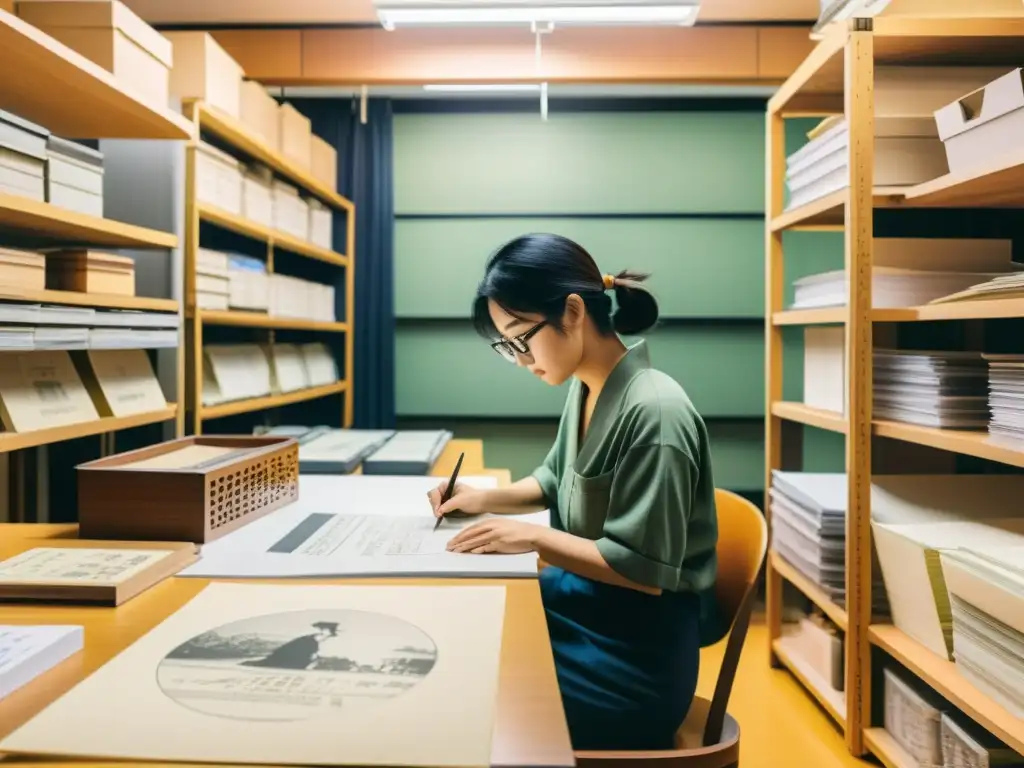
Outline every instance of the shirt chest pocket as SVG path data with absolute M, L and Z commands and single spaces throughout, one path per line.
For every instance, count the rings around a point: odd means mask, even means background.
M 585 477 L 570 469 L 571 477 L 571 485 L 568 509 L 567 529 L 572 534 L 593 540 L 600 539 L 603 535 L 604 524 L 607 517 L 613 473 L 609 472 L 592 477 Z

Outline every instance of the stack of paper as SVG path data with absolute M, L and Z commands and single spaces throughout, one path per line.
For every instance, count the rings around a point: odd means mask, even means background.
M 454 436 L 452 432 L 445 430 L 411 430 L 398 432 L 385 443 L 366 457 L 363 462 L 363 473 L 367 475 L 427 475 L 448 443 Z
M 80 327 L 68 326 L 39 326 L 34 329 L 33 342 L 34 349 L 47 350 L 45 349 L 58 350 L 85 349 L 89 347 L 89 329 Z
M 300 474 L 348 474 L 357 469 L 365 457 L 377 450 L 396 433 L 392 430 L 333 429 L 327 426 L 309 427 L 284 425 L 275 427 L 256 427 L 253 434 L 265 434 L 295 437 L 299 443 Z
M 1024 272 L 1016 272 L 1008 274 L 995 276 L 986 281 L 980 281 L 944 296 L 934 298 L 930 303 L 934 304 L 949 303 L 963 301 L 1006 299 L 1012 299 L 1024 297 Z
M 30 350 L 34 348 L 34 329 L 30 327 L 20 326 L 0 326 L 0 350 L 8 351 L 13 350 Z
M 965 544 L 959 549 L 942 553 L 941 561 L 952 608 L 954 657 L 956 665 L 961 674 L 1017 718 L 1024 718 L 1024 546 L 990 546 Z
M 873 383 L 874 387 L 873 414 L 876 419 L 897 421 L 935 428 L 984 429 L 988 423 L 988 369 L 982 353 L 965 352 L 898 350 L 876 349 L 873 358 L 874 362 Z
M 136 329 L 120 327 L 89 328 L 89 347 L 95 349 L 138 349 L 173 348 L 178 346 L 178 329 Z
M 964 289 L 993 276 L 988 273 L 910 269 L 880 266 L 875 265 L 872 270 L 872 308 L 896 308 L 911 307 L 930 303 L 939 298 Z M 791 309 L 807 309 L 847 305 L 848 277 L 845 270 L 836 270 L 804 277 L 794 282 L 794 300 Z
M 84 640 L 83 628 L 79 626 L 11 625 L 0 625 L 0 699 L 4 698 L 67 658 L 82 649 Z
M 1024 439 L 1024 355 L 1016 354 L 988 354 L 984 355 L 988 365 L 988 404 L 990 417 L 989 432 L 994 436 L 1019 440 Z

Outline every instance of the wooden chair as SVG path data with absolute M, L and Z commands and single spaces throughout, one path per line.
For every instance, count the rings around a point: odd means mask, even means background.
M 677 748 L 673 750 L 642 752 L 577 751 L 576 760 L 578 768 L 739 768 L 739 725 L 726 711 L 748 629 L 757 579 L 765 559 L 768 537 L 764 516 L 756 506 L 736 494 L 716 488 L 716 500 L 719 537 L 717 546 L 718 568 L 716 595 L 723 617 L 730 625 L 726 648 L 712 700 L 695 697 L 686 720 L 676 735 Z

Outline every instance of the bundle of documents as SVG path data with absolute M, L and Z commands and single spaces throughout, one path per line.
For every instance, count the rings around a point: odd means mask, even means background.
M 769 493 L 772 517 L 772 548 L 803 575 L 822 589 L 835 604 L 845 606 L 847 485 L 845 473 L 823 473 L 789 472 L 775 470 Z M 886 612 L 885 594 L 881 588 L 880 574 L 876 574 L 877 587 L 873 591 L 874 612 L 879 615 Z
M 34 348 L 34 329 L 31 327 L 19 326 L 0 326 L 0 350 L 8 351 L 17 350 L 30 350 Z
M 986 281 L 978 281 L 957 291 L 952 291 L 947 295 L 935 298 L 929 302 L 935 304 L 982 300 L 1013 299 L 1024 297 L 1024 272 L 1015 272 L 1007 274 L 992 276 Z
M 296 438 L 299 443 L 300 474 L 348 474 L 354 471 L 364 459 L 383 445 L 396 433 L 392 430 L 333 429 L 329 427 L 278 426 L 270 428 L 255 428 L 254 434 L 284 435 Z
M 49 349 L 57 350 L 86 349 L 89 345 L 89 328 L 66 326 L 39 326 L 34 329 L 33 340 L 33 348 L 42 350 Z
M 4 698 L 67 658 L 82 649 L 84 640 L 83 627 L 70 625 L 0 625 L 0 699 Z
M 251 310 L 267 312 L 269 306 L 269 276 L 266 263 L 255 258 L 233 253 L 228 256 L 229 264 L 228 274 L 229 288 L 229 307 L 235 309 Z
M 873 357 L 874 362 L 873 381 L 874 391 L 873 410 L 875 418 L 902 422 L 937 428 L 970 429 L 984 429 L 988 423 L 988 368 L 981 353 L 966 352 L 875 349 Z
M 1017 718 L 1024 718 L 1024 546 L 984 546 L 964 543 L 959 549 L 943 552 L 941 556 L 942 567 L 952 607 L 954 661 L 961 674 L 987 695 Z
M 89 339 L 89 347 L 95 349 L 140 349 L 173 348 L 177 347 L 179 339 L 177 329 L 135 329 L 118 327 L 88 329 Z
M 930 303 L 939 298 L 962 290 L 993 277 L 990 273 L 924 270 L 881 266 L 875 265 L 872 270 L 872 308 L 896 308 L 911 307 Z M 804 277 L 794 282 L 794 300 L 791 309 L 809 309 L 826 307 L 845 306 L 847 302 L 849 280 L 845 270 L 837 270 Z
M 455 436 L 448 430 L 424 430 L 422 431 L 400 431 L 392 437 L 381 447 L 365 458 L 363 465 L 363 473 L 369 475 L 426 475 L 434 465 L 447 444 Z
M 989 432 L 994 436 L 1019 440 L 1024 439 L 1024 355 L 1016 354 L 984 354 L 988 366 L 988 403 L 990 415 Z

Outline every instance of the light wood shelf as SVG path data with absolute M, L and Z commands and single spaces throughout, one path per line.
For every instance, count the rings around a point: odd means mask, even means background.
M 772 551 L 769 556 L 772 569 L 781 576 L 784 580 L 792 585 L 813 603 L 824 612 L 827 617 L 838 627 L 845 632 L 847 628 L 847 615 L 845 610 L 833 602 L 823 590 L 808 579 L 777 553 Z
M 14 234 L 27 241 L 27 245 L 75 245 L 101 247 L 145 249 L 156 248 L 175 248 L 179 241 L 175 235 L 103 218 L 99 218 L 20 196 L 0 193 L 0 227 L 4 232 Z
M 6 453 L 84 437 L 104 434 L 140 426 L 159 423 L 176 419 L 178 412 L 178 404 L 170 403 L 165 409 L 126 417 L 111 417 L 59 427 L 22 433 L 0 432 L 0 453 Z
M 299 390 L 281 394 L 224 403 L 201 407 L 201 419 L 212 419 L 274 408 L 343 393 L 347 391 L 349 385 L 345 380 L 333 384 Z
M 869 635 L 872 644 L 882 649 L 973 720 L 1018 752 L 1024 753 L 1024 720 L 1017 718 L 978 689 L 968 680 L 961 675 L 954 663 L 940 657 L 893 626 L 880 624 L 870 626 Z
M 234 118 L 213 107 L 203 103 L 196 103 L 199 127 L 203 131 L 207 131 L 240 151 L 261 162 L 275 172 L 295 183 L 305 191 L 314 195 L 324 202 L 336 208 L 349 211 L 354 210 L 351 201 L 330 188 L 308 171 L 266 144 L 261 137 L 255 134 Z
M 56 134 L 71 138 L 186 139 L 192 137 L 192 126 L 183 116 L 169 110 L 166 106 L 146 103 L 127 89 L 108 71 L 11 13 L 0 10 L 0 72 L 4 73 L 0 89 L 4 109 L 44 126 Z
M 0 301 L 91 307 L 106 309 L 117 309 L 169 313 L 177 313 L 181 305 L 177 300 L 136 296 L 127 296 L 112 294 L 101 294 L 54 290 L 12 292 L 0 287 Z
M 866 729 L 864 736 L 866 745 L 871 753 L 887 768 L 920 768 L 919 763 L 908 753 L 896 741 L 883 727 Z
M 886 208 L 891 216 L 901 211 L 944 208 L 1024 208 L 1024 152 L 1010 153 L 987 168 L 965 174 L 951 174 L 914 187 L 872 187 L 875 166 L 872 93 L 875 67 L 886 65 L 1017 66 L 1024 46 L 1024 18 L 978 18 L 934 19 L 881 16 L 872 19 L 856 19 L 831 26 L 820 43 L 768 103 L 768 181 L 766 193 L 766 395 L 772 417 L 766 420 L 765 480 L 783 464 L 781 419 L 845 434 L 846 503 L 847 622 L 845 669 L 848 691 L 843 731 L 850 753 L 859 756 L 872 752 L 889 768 L 909 768 L 907 757 L 873 720 L 871 682 L 878 674 L 871 646 L 880 647 L 1012 748 L 1024 753 L 1024 724 L 960 676 L 953 664 L 933 654 L 891 626 L 869 621 L 872 586 L 871 497 L 871 449 L 873 438 L 882 437 L 1024 468 L 1024 451 L 983 431 L 943 430 L 871 418 L 873 337 L 874 323 L 985 320 L 1024 317 L 1023 299 L 996 299 L 888 309 L 870 308 L 871 258 L 875 210 Z M 846 114 L 850 140 L 846 149 L 850 187 L 793 210 L 784 210 L 786 158 L 784 117 L 802 115 L 816 103 L 823 114 Z M 782 400 L 783 326 L 844 324 L 847 338 L 845 363 L 848 416 Z M 821 229 L 844 232 L 850 306 L 795 311 L 783 309 L 784 231 Z M 777 652 L 781 638 L 781 590 L 769 588 L 766 610 L 773 650 Z M 802 592 L 814 594 L 814 584 L 796 585 Z M 808 685 L 819 702 L 823 693 Z M 797 669 L 795 675 L 806 678 L 808 671 Z
M 782 637 L 772 641 L 772 648 L 779 661 L 787 668 L 818 702 L 827 713 L 840 725 L 844 725 L 846 720 L 846 706 L 844 693 L 833 689 L 823 677 L 800 655 L 788 638 Z
M 228 212 L 206 203 L 197 202 L 196 207 L 201 220 L 267 244 L 274 248 L 283 250 L 340 267 L 348 266 L 348 260 L 345 256 L 282 232 L 266 227 L 236 214 Z
M 339 322 L 321 321 L 287 317 L 275 317 L 263 313 L 233 310 L 225 311 L 203 310 L 197 310 L 197 314 L 205 325 L 248 327 L 272 329 L 289 329 L 338 333 L 347 332 L 349 326 L 345 323 Z

